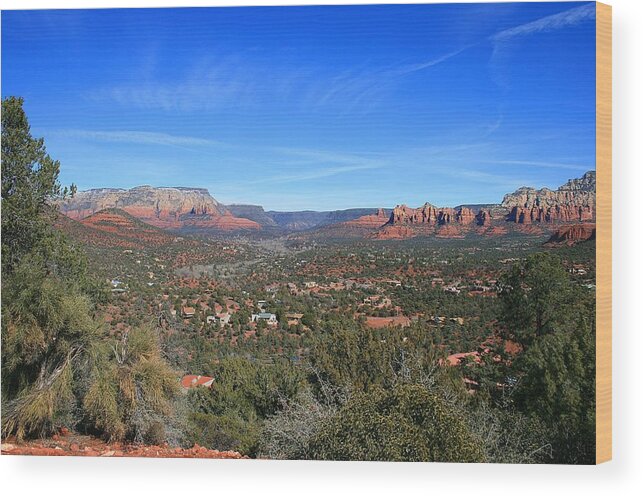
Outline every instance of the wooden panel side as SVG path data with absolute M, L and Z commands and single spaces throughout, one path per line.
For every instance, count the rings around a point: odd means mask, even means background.
M 597 219 L 596 316 L 597 329 L 596 340 L 596 399 L 597 403 L 596 420 L 596 462 L 601 463 L 612 459 L 612 252 L 611 248 L 612 224 L 612 11 L 611 6 L 596 2 L 596 129 Z

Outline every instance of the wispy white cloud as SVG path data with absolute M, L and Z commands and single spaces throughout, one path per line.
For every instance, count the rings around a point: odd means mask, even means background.
M 371 154 L 367 156 L 360 154 L 313 149 L 292 147 L 269 147 L 266 151 L 272 151 L 277 153 L 294 157 L 299 157 L 311 161 L 322 163 L 352 164 L 371 165 L 375 166 L 381 164 L 377 155 Z
M 189 112 L 227 108 L 244 109 L 262 108 L 266 105 L 286 105 L 306 111 L 321 109 L 328 106 L 341 108 L 345 111 L 370 109 L 401 78 L 443 63 L 461 53 L 472 45 L 467 45 L 437 57 L 413 63 L 374 66 L 370 63 L 364 63 L 363 67 L 333 72 L 325 68 L 315 67 L 314 63 L 294 65 L 288 63 L 257 61 L 241 58 L 215 59 L 209 56 L 198 61 L 178 78 L 171 81 L 159 81 L 151 78 L 152 71 L 146 71 L 146 76 L 138 80 L 92 89 L 83 96 L 91 101 L 103 102 L 108 101 L 124 106 L 167 111 Z M 145 59 L 140 65 L 151 64 Z
M 272 183 L 287 183 L 319 179 L 329 177 L 356 171 L 368 170 L 382 168 L 382 165 L 371 165 L 363 164 L 361 165 L 354 165 L 329 167 L 318 169 L 313 168 L 306 170 L 280 174 L 264 177 L 250 182 L 251 184 Z
M 595 3 L 591 3 L 577 7 L 555 14 L 544 17 L 534 21 L 501 31 L 491 36 L 492 40 L 498 42 L 506 41 L 512 38 L 531 34 L 550 31 L 577 24 L 589 20 L 595 19 Z
M 188 136 L 175 135 L 164 133 L 126 130 L 104 131 L 72 129 L 47 131 L 47 135 L 54 136 L 65 137 L 98 141 L 140 144 L 175 146 L 222 146 L 226 144 L 219 141 Z
M 517 39 L 531 35 L 542 33 L 546 33 L 563 28 L 580 24 L 595 18 L 595 5 L 591 3 L 576 7 L 526 23 L 494 33 L 488 39 L 492 44 L 493 49 L 490 61 L 490 68 L 495 82 L 501 87 L 507 89 L 510 85 L 511 71 L 506 71 L 510 63 L 511 49 Z
M 283 166 L 285 156 L 289 160 L 293 158 L 297 159 L 294 164 L 298 169 L 270 176 L 266 176 L 259 179 L 254 183 L 284 183 L 319 179 L 357 171 L 379 169 L 386 166 L 386 162 L 377 158 L 358 154 L 323 150 L 288 147 L 270 147 L 265 152 L 274 152 L 281 158 L 280 162 Z
M 384 96 L 387 90 L 391 88 L 402 78 L 417 72 L 425 70 L 438 65 L 460 54 L 474 45 L 469 44 L 440 56 L 416 63 L 398 64 L 377 68 L 368 67 L 357 71 L 345 71 L 327 81 L 323 81 L 323 89 L 318 92 L 313 92 L 312 96 L 315 100 L 317 108 L 336 100 L 341 103 L 347 111 L 353 111 L 359 108 L 368 110 Z
M 390 71 L 390 74 L 394 76 L 401 76 L 426 69 L 442 63 L 456 56 L 474 46 L 476 44 L 469 44 L 462 47 L 434 59 L 418 63 L 405 65 Z

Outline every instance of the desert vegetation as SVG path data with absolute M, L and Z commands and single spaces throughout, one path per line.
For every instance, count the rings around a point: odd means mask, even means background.
M 593 463 L 595 436 L 595 344 L 594 240 L 558 247 L 542 246 L 548 235 L 516 232 L 497 238 L 377 240 L 373 239 L 324 240 L 277 235 L 271 237 L 190 235 L 150 226 L 117 209 L 104 210 L 80 222 L 61 216 L 56 206 L 76 190 L 58 183 L 60 164 L 48 155 L 43 140 L 32 137 L 21 98 L 6 98 L 2 106 L 2 437 L 18 440 L 52 437 L 64 429 L 116 442 L 232 450 L 248 456 L 287 459 L 425 461 L 529 463 Z M 183 384 L 182 376 L 213 378 L 200 385 Z

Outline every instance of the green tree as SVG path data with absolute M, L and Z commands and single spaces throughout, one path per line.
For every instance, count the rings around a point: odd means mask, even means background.
M 286 360 L 264 365 L 243 358 L 233 357 L 226 357 L 212 367 L 210 373 L 215 379 L 211 389 L 193 389 L 189 396 L 192 409 L 195 414 L 190 417 L 191 428 L 187 438 L 206 447 L 236 449 L 250 455 L 255 454 L 258 447 L 261 421 L 281 410 L 284 402 L 296 396 L 304 384 L 304 377 L 300 370 Z
M 323 423 L 322 427 L 310 441 L 310 451 L 313 458 L 327 460 L 469 462 L 484 462 L 485 458 L 481 441 L 474 436 L 467 427 L 464 416 L 440 398 L 418 385 L 401 385 L 390 389 L 374 388 L 367 394 L 357 394 L 335 415 Z
M 560 259 L 550 253 L 539 253 L 529 257 L 522 263 L 515 266 L 502 280 L 503 319 L 510 337 L 518 341 L 524 349 L 509 371 L 517 381 L 513 399 L 518 410 L 542 422 L 548 430 L 554 461 L 560 463 L 593 463 L 595 438 L 595 294 L 578 285 L 573 284 Z
M 544 252 L 532 255 L 522 262 L 513 266 L 511 270 L 500 279 L 500 296 L 502 304 L 502 319 L 508 330 L 508 336 L 527 348 L 536 338 L 553 331 L 555 327 L 569 312 L 569 305 L 573 302 L 571 281 L 568 274 L 557 256 Z
M 58 212 L 54 203 L 70 192 L 58 183 L 59 163 L 47 155 L 43 140 L 32 138 L 22 99 L 10 97 L 2 100 L 2 436 L 14 434 L 19 438 L 47 435 L 62 425 L 73 427 L 80 422 L 112 438 L 134 437 L 142 440 L 153 421 L 168 413 L 171 399 L 178 386 L 177 378 L 161 358 L 158 342 L 150 329 L 135 329 L 118 345 L 108 342 L 100 324 L 93 317 L 95 310 L 90 295 L 94 286 L 87 274 L 85 256 L 53 226 Z M 159 438 L 158 427 L 153 438 Z
M 69 192 L 58 183 L 59 164 L 46 154 L 43 140 L 32 138 L 21 98 L 8 97 L 2 101 L 2 385 L 3 408 L 2 434 L 15 434 L 20 437 L 50 433 L 60 422 L 69 423 L 78 419 L 74 416 L 77 379 L 94 345 L 99 332 L 91 317 L 92 306 L 90 300 L 80 289 L 85 278 L 86 263 L 83 255 L 70 244 L 52 225 L 56 212 L 50 203 Z
M 10 274 L 24 255 L 38 249 L 55 250 L 56 244 L 51 242 L 51 238 L 54 234 L 52 227 L 52 217 L 56 211 L 50 207 L 51 202 L 75 191 L 75 186 L 62 188 L 58 180 L 60 164 L 48 155 L 42 138 L 36 139 L 31 135 L 28 120 L 23 108 L 23 98 L 9 97 L 2 100 L 2 275 Z
M 592 323 L 581 317 L 574 328 L 570 330 L 564 330 L 542 337 L 519 358 L 516 368 L 521 372 L 520 381 L 514 396 L 517 407 L 527 414 L 541 419 L 549 429 L 554 462 L 563 463 L 594 463 L 595 451 L 595 412 L 596 408 L 595 381 L 596 374 L 595 359 L 595 331 Z

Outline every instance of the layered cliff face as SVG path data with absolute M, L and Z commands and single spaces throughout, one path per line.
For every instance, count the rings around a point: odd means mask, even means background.
M 595 173 L 591 170 L 579 178 L 570 180 L 555 190 L 524 187 L 504 196 L 502 204 L 465 204 L 455 207 L 437 207 L 428 202 L 416 209 L 400 204 L 392 210 L 363 208 L 332 211 L 267 212 L 259 205 L 233 205 L 226 207 L 215 200 L 204 188 L 159 188 L 144 186 L 131 189 L 97 189 L 77 193 L 75 197 L 60 204 L 61 212 L 74 219 L 80 220 L 107 208 L 118 208 L 148 224 L 163 228 L 197 231 L 210 229 L 220 231 L 261 230 L 267 233 L 314 231 L 320 236 L 335 237 L 371 237 L 383 239 L 431 235 L 446 237 L 461 237 L 469 233 L 492 236 L 505 234 L 511 231 L 535 235 L 553 231 L 559 224 L 588 223 L 595 219 L 596 187 Z
M 399 205 L 394 208 L 385 225 L 376 233 L 371 236 L 376 239 L 401 239 L 423 235 L 435 234 L 439 237 L 463 237 L 464 233 L 478 223 L 478 214 L 470 208 L 464 206 L 453 208 L 448 207 L 440 208 L 426 202 L 424 205 L 418 208 L 412 208 L 405 205 Z
M 61 212 L 74 219 L 80 220 L 106 208 L 118 208 L 147 223 L 159 227 L 177 229 L 187 227 L 197 229 L 213 228 L 222 230 L 259 229 L 259 224 L 248 219 L 241 219 L 233 216 L 203 188 L 174 188 L 142 186 L 130 189 L 97 189 L 79 192 L 72 198 L 60 203 Z
M 560 228 L 555 232 L 552 235 L 546 244 L 549 245 L 570 245 L 596 238 L 596 224 L 584 223 L 582 224 L 576 224 L 564 226 Z
M 473 223 L 476 219 L 476 214 L 470 209 L 466 207 L 452 208 L 438 208 L 429 203 L 425 203 L 422 207 L 416 208 L 411 208 L 405 205 L 399 205 L 394 208 L 389 219 L 388 223 L 392 225 L 415 225 L 434 226 L 445 225 L 453 223 L 464 225 Z
M 387 223 L 370 237 L 378 239 L 397 239 L 425 235 L 435 235 L 439 237 L 461 237 L 469 232 L 489 236 L 495 236 L 507 234 L 509 230 L 533 235 L 539 235 L 554 228 L 556 224 L 566 224 L 593 221 L 596 199 L 596 179 L 594 171 L 589 171 L 579 178 L 570 180 L 555 190 L 524 187 L 505 196 L 501 204 L 464 205 L 453 208 L 448 207 L 440 208 L 428 203 L 418 208 L 411 208 L 405 205 L 399 205 L 394 208 Z
M 487 227 L 491 225 L 493 218 L 491 211 L 487 209 L 480 209 L 475 218 L 476 224 L 480 226 Z
M 594 171 L 589 171 L 580 178 L 570 180 L 556 190 L 552 190 L 545 188 L 538 190 L 526 187 L 521 188 L 513 193 L 505 195 L 501 205 L 509 211 L 507 221 L 523 224 L 538 223 L 565 223 L 578 221 L 583 222 L 593 220 L 596 201 L 596 177 Z

